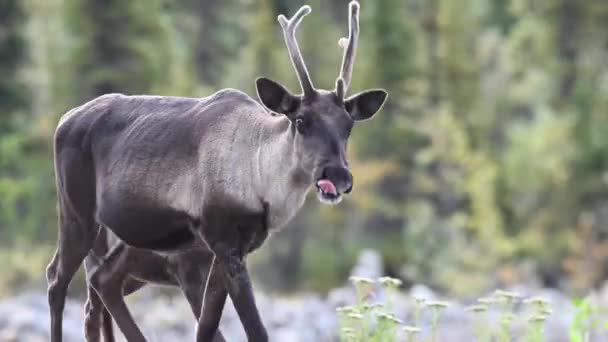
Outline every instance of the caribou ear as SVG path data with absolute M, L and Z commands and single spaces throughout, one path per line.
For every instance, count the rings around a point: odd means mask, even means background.
M 300 100 L 298 96 L 293 95 L 283 86 L 276 82 L 266 78 L 261 77 L 256 79 L 256 87 L 258 96 L 263 105 L 272 111 L 288 115 L 294 114 L 297 110 L 300 104 Z
M 355 121 L 359 121 L 369 119 L 377 112 L 378 112 L 384 103 L 387 97 L 387 91 L 380 89 L 375 89 L 362 92 L 354 95 L 345 100 L 345 107 Z

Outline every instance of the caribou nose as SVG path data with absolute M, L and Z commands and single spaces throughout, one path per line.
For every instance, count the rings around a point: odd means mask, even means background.
M 352 174 L 351 176 L 351 180 L 348 187 L 344 192 L 346 194 L 350 194 L 352 191 L 353 187 Z
M 352 175 L 348 169 L 344 167 L 338 166 L 330 166 L 325 168 L 323 172 L 322 179 L 326 179 L 331 181 L 335 186 L 338 193 L 349 193 L 352 191 L 353 183 L 353 179 Z

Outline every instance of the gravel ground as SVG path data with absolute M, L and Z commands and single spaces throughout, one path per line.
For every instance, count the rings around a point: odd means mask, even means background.
M 288 297 L 257 293 L 257 303 L 272 341 L 316 342 L 337 340 L 338 323 L 335 309 L 340 306 L 354 304 L 355 292 L 351 285 L 335 289 L 323 297 L 313 294 L 304 294 Z M 138 323 L 149 341 L 194 341 L 195 320 L 187 303 L 182 296 L 161 294 L 156 287 L 148 287 L 128 298 L 128 303 Z M 23 293 L 14 297 L 0 300 L 0 342 L 26 342 L 49 341 L 49 315 L 45 291 Z M 553 342 L 569 341 L 568 330 L 574 316 L 574 308 L 570 299 L 558 291 L 547 289 L 534 289 L 521 286 L 511 289 L 526 297 L 541 296 L 551 303 L 553 311 L 546 324 L 546 340 Z M 474 314 L 466 311 L 466 307 L 472 303 L 447 301 L 451 303 L 441 318 L 439 340 L 448 342 L 473 341 Z M 395 314 L 406 323 L 410 322 L 413 310 L 413 297 L 421 297 L 430 300 L 445 300 L 423 285 L 417 285 L 406 291 L 400 292 L 391 298 Z M 83 326 L 83 301 L 68 299 L 64 314 L 64 342 L 84 341 Z M 228 300 L 220 327 L 228 341 L 247 341 L 231 302 Z M 362 255 L 359 265 L 353 269 L 353 274 L 374 278 L 380 276 L 382 267 L 377 255 L 370 252 Z M 515 308 L 516 318 L 513 331 L 515 336 L 522 336 L 522 324 L 530 316 L 523 304 Z M 422 315 L 422 338 L 428 338 L 430 329 L 430 314 Z M 486 325 L 496 325 L 500 314 L 491 310 L 487 315 Z M 596 333 L 590 337 L 589 341 L 608 341 L 608 335 Z M 608 305 L 608 291 L 604 291 L 606 295 L 598 294 L 595 300 Z M 377 288 L 372 301 L 383 301 L 384 293 Z M 120 332 L 116 329 L 117 336 L 122 340 Z

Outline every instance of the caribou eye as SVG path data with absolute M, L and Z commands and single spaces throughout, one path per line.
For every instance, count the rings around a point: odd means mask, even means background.
M 302 119 L 304 118 L 296 118 L 295 122 L 296 126 L 296 128 L 300 134 L 304 134 L 307 132 L 308 128 L 308 120 Z

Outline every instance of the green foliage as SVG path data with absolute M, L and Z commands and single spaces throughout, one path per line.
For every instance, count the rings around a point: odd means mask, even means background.
M 26 44 L 23 37 L 21 24 L 24 18 L 25 14 L 19 0 L 0 0 L 0 73 L 2 76 L 0 79 L 0 134 L 4 134 L 9 128 L 12 118 L 16 111 L 25 109 L 27 99 L 26 96 L 27 90 L 24 86 L 23 82 L 18 79 L 18 68 L 22 64 L 25 57 Z
M 585 298 L 574 300 L 576 310 L 574 319 L 570 326 L 569 333 L 570 341 L 575 342 L 580 342 L 589 341 L 592 332 L 600 328 L 604 331 L 608 331 L 608 321 L 602 320 L 601 313 L 606 311 L 603 310 L 588 297 Z
M 190 54 L 199 80 L 207 85 L 218 85 L 223 79 L 228 66 L 227 62 L 233 58 L 238 51 L 239 45 L 243 43 L 243 28 L 239 21 L 241 17 L 243 8 L 242 2 L 234 0 L 211 0 L 207 1 L 189 0 L 178 0 L 173 5 L 173 13 L 176 19 L 173 25 L 178 28 L 181 34 L 185 34 L 187 46 L 186 53 Z
M 363 18 L 362 24 L 364 28 L 363 33 L 368 39 L 366 49 L 375 62 L 381 60 L 381 64 L 374 63 L 367 72 L 369 77 L 364 85 L 368 87 L 368 82 L 373 81 L 383 85 L 390 93 L 399 93 L 403 88 L 405 79 L 412 74 L 414 55 L 410 52 L 415 48 L 412 28 L 404 18 L 409 18 L 404 7 L 399 4 L 403 1 L 395 0 L 379 0 L 364 5 L 367 5 L 362 12 Z M 391 103 L 398 99 L 398 97 L 390 99 Z
M 50 153 L 43 142 L 26 135 L 11 134 L 4 136 L 0 139 L 0 196 L 2 200 L 0 204 L 0 240 L 6 244 L 19 242 L 30 243 L 34 241 L 51 241 L 55 236 L 54 230 L 48 228 L 53 226 L 56 221 L 54 206 L 48 204 L 54 202 L 54 184 L 52 172 L 52 166 L 45 157 Z M 24 154 L 30 155 L 27 159 L 22 158 Z
M 74 76 L 80 80 L 74 89 L 79 102 L 105 93 L 120 92 L 134 94 L 151 92 L 155 86 L 163 84 L 169 77 L 172 47 L 163 26 L 166 14 L 162 9 L 163 2 L 159 0 L 147 1 L 112 1 L 100 2 L 92 0 L 69 0 L 66 10 L 68 11 L 67 20 L 73 35 L 77 35 L 71 59 Z
M 39 276 L 40 270 L 45 268 L 53 254 L 55 246 L 49 245 L 43 245 L 33 248 L 27 243 L 19 243 L 11 248 L 3 247 L 0 251 L 0 262 L 3 266 L 0 270 L 0 297 L 6 296 L 14 293 L 19 290 L 23 290 L 23 285 L 28 284 L 29 286 L 44 287 L 44 279 Z
M 557 0 L 429 0 L 361 1 L 361 35 L 351 94 L 372 87 L 385 87 L 389 93 L 389 103 L 372 121 L 356 126 L 348 149 L 355 182 L 353 196 L 339 206 L 329 209 L 309 202 L 299 220 L 265 246 L 255 261 L 272 274 L 274 286 L 325 290 L 341 282 L 362 247 L 379 249 L 387 262 L 387 271 L 408 283 L 422 282 L 455 295 L 468 295 L 513 282 L 533 282 L 581 292 L 607 279 L 606 199 L 608 195 L 608 69 L 605 43 L 608 32 L 608 6 L 604 0 L 575 1 Z M 54 183 L 52 171 L 52 135 L 60 114 L 104 92 L 149 93 L 203 97 L 222 87 L 238 88 L 254 95 L 254 78 L 265 75 L 284 83 L 296 93 L 299 89 L 276 18 L 278 13 L 294 13 L 301 1 L 142 0 L 124 1 L 69 0 L 0 0 L 0 149 L 0 245 L 55 243 L 56 229 Z M 346 1 L 310 1 L 314 13 L 304 20 L 298 36 L 316 86 L 330 89 L 338 73 L 342 52 L 336 42 L 347 33 Z
M 355 289 L 357 297 L 357 303 L 351 306 L 341 307 L 337 309 L 340 323 L 340 329 L 339 333 L 341 341 L 357 342 L 362 341 L 378 342 L 396 340 L 398 327 L 404 323 L 394 315 L 391 310 L 390 295 L 401 285 L 401 281 L 388 277 L 384 277 L 377 280 L 359 277 L 351 277 L 350 279 Z M 376 283 L 379 283 L 387 293 L 387 301 L 383 303 L 370 304 L 368 300 L 372 293 Z
M 440 341 L 441 317 L 450 304 L 442 301 L 430 301 L 423 298 L 410 298 L 413 303 L 413 312 L 408 312 L 409 326 L 392 312 L 391 297 L 396 295 L 401 284 L 400 280 L 388 277 L 383 277 L 377 280 L 359 277 L 350 277 L 357 295 L 357 300 L 354 305 L 339 307 L 337 311 L 339 322 L 339 335 L 341 341 L 355 342 L 366 341 L 380 341 L 435 342 Z M 476 341 L 515 341 L 538 342 L 545 341 L 544 328 L 546 320 L 552 313 L 549 303 L 541 297 L 534 297 L 523 300 L 518 293 L 496 290 L 491 296 L 478 299 L 479 304 L 466 308 L 472 315 Z M 386 293 L 386 301 L 371 304 L 370 300 L 378 289 Z M 500 315 L 498 322 L 492 325 L 487 313 L 491 310 L 497 311 Z M 523 333 L 515 335 L 513 325 L 518 322 L 523 324 Z M 430 318 L 429 324 L 424 324 L 420 318 L 424 311 Z M 524 306 L 520 315 L 516 315 L 514 307 L 520 303 Z

